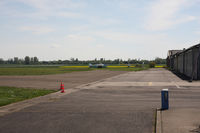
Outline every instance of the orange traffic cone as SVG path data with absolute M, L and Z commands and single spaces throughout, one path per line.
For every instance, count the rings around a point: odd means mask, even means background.
M 62 94 L 63 93 L 65 92 L 64 89 L 64 83 L 63 85 L 61 81 L 60 89 Z
M 62 90 L 63 86 L 62 82 L 61 81 L 60 90 Z

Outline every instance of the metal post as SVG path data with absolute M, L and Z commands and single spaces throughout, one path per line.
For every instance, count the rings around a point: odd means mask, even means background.
M 161 94 L 162 107 L 161 110 L 165 110 L 169 108 L 169 102 L 168 89 L 162 89 Z

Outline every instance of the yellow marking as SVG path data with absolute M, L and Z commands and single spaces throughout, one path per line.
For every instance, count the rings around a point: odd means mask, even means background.
M 152 82 L 150 82 L 149 81 L 148 86 L 152 86 Z

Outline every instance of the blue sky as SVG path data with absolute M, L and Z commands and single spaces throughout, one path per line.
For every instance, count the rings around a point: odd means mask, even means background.
M 82 60 L 98 58 L 114 59 L 118 58 L 125 59 L 153 59 L 156 57 L 166 58 L 167 52 L 170 49 L 178 49 L 187 48 L 200 42 L 200 0 L 0 0 L 0 58 L 8 59 L 10 58 L 17 57 L 24 58 L 26 55 L 31 56 L 36 56 L 41 60 L 48 60 L 69 59 L 73 57 Z

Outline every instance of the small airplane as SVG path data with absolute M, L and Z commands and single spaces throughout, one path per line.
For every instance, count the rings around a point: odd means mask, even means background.
M 106 65 L 101 63 L 99 64 L 89 64 L 89 67 L 92 68 L 106 68 L 108 66 Z

